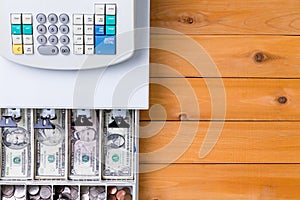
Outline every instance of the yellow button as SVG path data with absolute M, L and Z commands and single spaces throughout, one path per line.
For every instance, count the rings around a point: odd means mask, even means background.
M 17 55 L 23 54 L 23 48 L 21 44 L 14 44 L 13 47 L 13 54 L 19 54 Z

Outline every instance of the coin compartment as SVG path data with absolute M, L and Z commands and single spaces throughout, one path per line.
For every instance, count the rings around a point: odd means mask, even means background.
M 80 199 L 80 195 L 79 186 L 77 185 L 56 185 L 54 186 L 53 187 L 53 199 L 63 199 L 78 200 Z
M 107 200 L 119 200 L 117 199 L 132 200 L 133 198 L 133 187 L 131 186 L 125 186 L 127 185 L 122 186 L 118 185 L 108 185 L 107 188 Z
M 107 192 L 106 192 L 107 190 L 105 185 L 81 185 L 80 188 L 80 200 L 106 200 Z
M 26 200 L 26 186 L 24 185 L 15 185 L 9 184 L 11 185 L 2 185 L 1 188 L 1 199 L 4 200 L 12 200 L 16 199 L 21 200 Z
M 52 200 L 53 189 L 52 185 L 27 185 L 26 193 L 27 195 L 27 199 L 30 200 L 36 200 L 40 199 L 47 200 Z

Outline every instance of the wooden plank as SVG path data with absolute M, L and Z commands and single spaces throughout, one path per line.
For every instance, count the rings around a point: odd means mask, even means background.
M 299 199 L 300 193 L 300 165 L 295 164 L 287 165 L 264 164 L 252 165 L 228 165 L 184 164 L 180 165 L 174 164 L 163 169 L 149 173 L 140 174 L 139 192 L 139 199 L 148 200 L 163 200 L 202 199 Z M 147 165 L 141 165 L 140 168 L 143 171 L 161 167 L 149 164 Z
M 177 163 L 300 163 L 300 133 L 299 135 L 300 122 L 227 122 L 223 124 L 219 122 L 141 122 L 140 127 L 140 163 L 160 163 L 164 164 Z M 205 157 L 200 156 L 200 150 L 207 153 Z M 213 148 L 207 150 L 207 144 Z M 209 138 L 204 143 L 205 137 Z
M 242 0 L 216 0 L 212 1 L 202 0 L 190 0 L 186 1 L 176 0 L 151 0 L 151 26 L 172 29 L 187 34 L 300 34 L 300 15 L 299 11 L 300 5 L 300 1 L 290 0 L 283 1 L 281 0 L 270 0 L 266 1 L 256 0 L 240 1 Z
M 261 77 L 284 78 L 289 77 L 296 78 L 300 78 L 300 42 L 299 37 L 291 36 L 198 36 L 193 36 L 189 37 L 182 35 L 152 35 L 151 38 L 151 77 L 242 77 Z M 214 68 L 218 69 L 219 73 L 212 73 L 215 72 L 206 70 Z
M 141 119 L 144 120 L 232 120 L 299 120 L 300 112 L 300 79 L 294 79 L 222 79 L 210 78 L 206 79 L 196 78 L 151 78 L 150 93 L 150 111 L 141 111 Z

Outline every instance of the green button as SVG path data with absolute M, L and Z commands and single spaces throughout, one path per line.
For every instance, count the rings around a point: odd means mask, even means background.
M 12 35 L 21 35 L 21 25 L 11 25 L 11 31 Z
M 23 25 L 22 30 L 23 30 L 23 34 L 26 35 L 32 35 L 32 25 Z
M 116 27 L 114 26 L 106 26 L 106 35 L 115 35 L 116 33 Z
M 115 25 L 116 23 L 116 16 L 112 16 L 108 15 L 106 17 L 106 24 L 109 25 Z

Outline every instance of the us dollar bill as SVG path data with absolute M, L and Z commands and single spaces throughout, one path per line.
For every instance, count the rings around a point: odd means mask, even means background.
M 99 152 L 99 137 L 100 139 L 99 130 L 99 116 L 97 110 L 72 110 L 70 116 L 71 114 L 71 125 L 69 133 L 70 135 L 70 172 L 69 177 L 72 179 L 84 178 L 85 179 L 99 179 L 99 167 L 100 163 Z
M 2 131 L 1 152 L 2 156 L 1 157 L 1 177 L 4 179 L 29 179 L 31 176 L 31 167 L 32 155 L 31 157 L 32 147 L 31 141 L 32 135 L 32 111 L 29 109 L 17 109 L 17 111 L 20 115 L 18 116 L 8 112 L 15 112 L 16 110 L 12 111 L 8 111 L 11 109 L 1 109 L 1 118 L 5 121 L 1 121 L 1 133 Z M 13 117 L 9 117 L 10 114 Z
M 133 166 L 134 158 L 133 160 L 134 146 L 134 112 L 130 110 L 111 110 L 107 111 L 103 111 L 103 160 L 102 177 L 105 179 L 133 179 Z
M 48 126 L 51 122 L 52 128 L 35 128 L 35 149 L 36 147 L 35 156 L 35 178 L 40 179 L 46 179 L 51 178 L 60 179 L 64 179 L 66 174 L 66 153 L 66 138 L 67 128 L 66 121 L 67 115 L 66 110 L 55 109 L 55 118 L 48 120 Z M 43 113 L 43 109 L 36 109 L 35 114 L 36 124 L 41 123 Z

